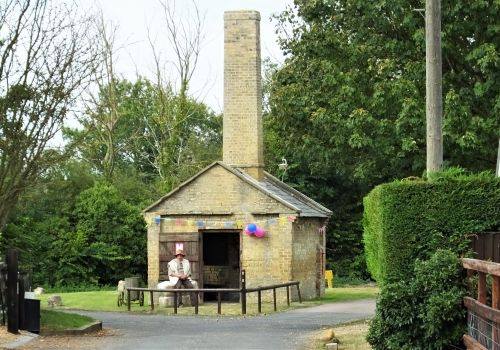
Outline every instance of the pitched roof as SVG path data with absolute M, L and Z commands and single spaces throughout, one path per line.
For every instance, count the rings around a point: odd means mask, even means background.
M 299 216 L 306 217 L 318 217 L 327 218 L 333 213 L 328 209 L 286 184 L 266 172 L 262 181 L 258 181 L 241 170 L 231 167 L 221 162 L 217 161 L 202 170 L 194 176 L 186 181 L 151 205 L 144 209 L 143 212 L 147 212 L 181 189 L 187 186 L 193 181 L 214 166 L 218 165 L 235 175 L 247 183 L 271 197 L 292 210 L 297 212 Z

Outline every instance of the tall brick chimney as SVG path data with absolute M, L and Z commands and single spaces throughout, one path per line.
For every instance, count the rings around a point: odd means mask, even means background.
M 226 11 L 224 15 L 224 107 L 223 130 L 223 162 L 234 167 L 239 168 L 259 181 L 263 176 L 264 159 L 263 154 L 262 100 L 260 41 L 260 14 L 256 11 Z

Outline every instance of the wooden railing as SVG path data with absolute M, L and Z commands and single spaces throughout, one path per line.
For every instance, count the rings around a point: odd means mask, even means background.
M 474 259 L 462 259 L 463 267 L 468 271 L 468 277 L 472 277 L 476 272 L 478 276 L 477 287 L 477 299 L 469 297 L 464 297 L 464 305 L 468 311 L 467 319 L 468 331 L 463 337 L 464 343 L 468 349 L 481 350 L 485 349 L 490 350 L 500 350 L 500 263 L 497 263 Z M 488 291 L 487 276 L 491 276 L 492 283 L 491 290 L 491 306 L 488 305 Z
M 301 304 L 302 300 L 300 290 L 300 281 L 292 281 L 284 283 L 265 286 L 260 286 L 252 288 L 246 288 L 246 278 L 245 271 L 242 269 L 240 277 L 241 279 L 240 288 L 207 288 L 185 289 L 175 289 L 171 288 L 167 289 L 136 288 L 134 287 L 126 288 L 127 292 L 127 305 L 128 311 L 131 311 L 131 302 L 130 291 L 137 291 L 140 293 L 150 293 L 150 304 L 151 310 L 154 310 L 154 293 L 174 293 L 174 298 L 173 302 L 174 306 L 174 314 L 177 314 L 178 302 L 178 297 L 184 293 L 194 293 L 196 302 L 194 306 L 194 310 L 195 314 L 198 314 L 199 308 L 199 293 L 213 292 L 217 294 L 217 313 L 221 315 L 222 302 L 221 297 L 222 293 L 240 293 L 241 312 L 243 315 L 247 313 L 247 294 L 253 292 L 257 292 L 257 297 L 258 313 L 262 313 L 262 291 L 269 290 L 273 290 L 273 303 L 274 311 L 277 311 L 277 303 L 276 290 L 279 288 L 286 288 L 287 304 L 290 307 L 290 287 L 296 286 L 299 301 Z

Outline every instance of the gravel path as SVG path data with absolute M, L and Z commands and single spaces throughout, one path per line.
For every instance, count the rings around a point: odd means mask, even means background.
M 88 343 L 83 338 L 79 348 L 117 349 L 121 350 L 134 349 L 274 349 L 301 349 L 305 347 L 311 334 L 322 327 L 373 316 L 375 308 L 375 300 L 362 300 L 360 301 L 324 304 L 319 306 L 288 311 L 265 316 L 233 317 L 172 316 L 125 313 L 99 312 L 80 312 L 103 321 L 103 327 L 113 329 L 110 336 L 87 339 Z M 46 346 L 51 339 L 46 338 L 37 340 L 29 348 L 38 349 L 49 347 L 40 347 L 40 341 L 44 341 Z

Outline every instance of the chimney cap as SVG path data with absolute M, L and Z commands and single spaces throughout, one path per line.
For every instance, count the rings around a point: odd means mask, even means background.
M 236 10 L 234 11 L 225 11 L 224 14 L 224 20 L 256 20 L 260 21 L 261 17 L 259 12 L 254 10 Z

